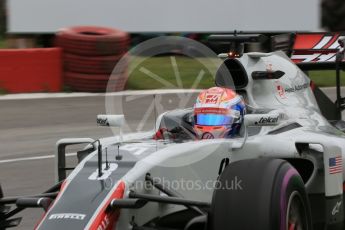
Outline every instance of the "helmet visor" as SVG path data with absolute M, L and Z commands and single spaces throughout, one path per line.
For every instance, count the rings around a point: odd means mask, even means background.
M 234 119 L 232 116 L 228 116 L 223 114 L 199 114 L 195 115 L 195 122 L 197 125 L 210 126 L 217 126 L 230 125 L 232 124 Z

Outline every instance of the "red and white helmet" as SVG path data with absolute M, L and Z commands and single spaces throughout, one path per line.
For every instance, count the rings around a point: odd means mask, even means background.
M 245 108 L 245 104 L 242 97 L 232 90 L 227 88 L 213 87 L 200 93 L 194 106 L 194 129 L 196 134 L 199 139 L 208 139 L 230 137 L 237 135 L 240 129 L 246 109 Z

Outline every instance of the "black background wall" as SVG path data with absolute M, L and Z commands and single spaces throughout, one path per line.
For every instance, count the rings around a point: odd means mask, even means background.
M 322 26 L 327 29 L 331 31 L 345 31 L 345 1 L 343 0 L 322 0 L 322 5 L 321 3 L 322 11 Z
M 5 1 L 7 0 L 0 0 L 0 36 L 2 39 L 5 35 L 6 31 L 6 18 Z

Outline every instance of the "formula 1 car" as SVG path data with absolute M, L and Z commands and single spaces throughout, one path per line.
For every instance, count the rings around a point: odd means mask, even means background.
M 193 140 L 193 119 L 191 109 L 174 110 L 161 114 L 157 120 L 156 131 L 94 140 L 89 138 L 65 139 L 58 141 L 56 149 L 56 185 L 42 194 L 24 197 L 4 197 L 0 194 L 0 229 L 16 226 L 21 219 L 12 217 L 27 207 L 42 207 L 46 212 L 35 229 L 60 229 L 179 230 L 205 229 L 220 230 L 226 229 L 243 230 L 261 229 L 266 230 L 344 229 L 344 200 L 343 195 L 345 143 L 344 124 L 340 117 L 345 101 L 340 95 L 340 81 L 338 81 L 338 99 L 336 103 L 331 102 L 310 80 L 304 72 L 281 51 L 266 53 L 240 53 L 241 45 L 235 43 L 233 52 L 220 55 L 224 60 L 222 67 L 231 74 L 236 91 L 244 97 L 248 109 L 239 137 L 229 139 Z M 326 39 L 324 34 L 302 34 L 295 37 L 297 47 L 308 36 L 320 36 L 310 48 L 294 50 L 292 57 L 302 69 L 337 68 L 338 79 L 343 57 L 342 50 L 338 51 L 338 34 Z M 89 144 L 77 153 L 79 163 L 67 177 L 66 146 L 82 143 Z M 99 115 L 97 121 L 99 125 L 120 127 L 124 122 L 123 115 Z M 251 41 L 252 35 L 214 35 L 211 39 L 228 42 Z M 216 86 L 230 87 L 228 75 L 218 71 L 216 78 Z M 322 63 L 316 58 L 322 56 Z M 326 51 L 322 46 L 328 46 Z

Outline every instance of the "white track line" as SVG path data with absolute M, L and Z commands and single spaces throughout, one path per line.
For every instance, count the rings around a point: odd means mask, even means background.
M 202 91 L 198 89 L 167 89 L 165 90 L 131 90 L 118 92 L 106 93 L 36 93 L 14 94 L 8 94 L 0 96 L 0 100 L 14 100 L 33 99 L 37 99 L 58 98 L 69 98 L 78 97 L 107 96 L 118 96 L 141 95 L 145 95 L 164 94 L 168 94 L 191 93 L 196 93 Z
M 47 155 L 43 156 L 31 157 L 20 158 L 16 158 L 10 159 L 0 160 L 0 164 L 9 163 L 25 161 L 38 160 L 46 159 L 50 159 L 55 157 L 55 155 Z M 71 156 L 75 156 L 78 154 L 74 153 L 69 153 L 65 155 L 68 157 Z

